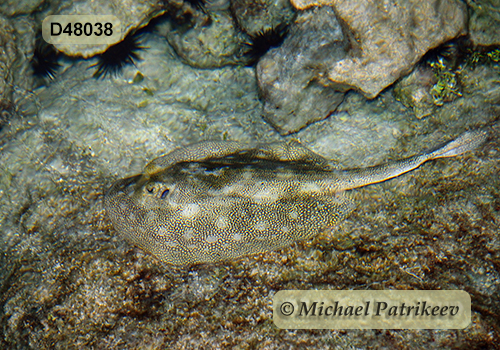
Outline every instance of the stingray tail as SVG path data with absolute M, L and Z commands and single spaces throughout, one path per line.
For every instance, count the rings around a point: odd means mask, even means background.
M 429 159 L 432 159 L 457 156 L 476 148 L 487 140 L 489 132 L 485 129 L 479 129 L 470 131 L 464 133 L 457 138 L 449 142 L 448 143 L 432 152 L 429 153 Z
M 459 155 L 476 148 L 488 139 L 489 133 L 488 129 L 484 128 L 466 132 L 455 139 L 447 143 L 442 146 L 415 156 L 372 167 L 358 169 L 354 169 L 342 172 L 327 184 L 333 191 L 347 190 L 385 181 L 401 175 L 417 168 L 422 164 L 430 160 L 446 157 L 451 157 Z

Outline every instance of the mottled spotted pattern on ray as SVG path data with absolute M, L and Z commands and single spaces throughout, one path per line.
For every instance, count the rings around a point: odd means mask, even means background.
M 454 156 L 474 148 L 486 139 L 487 133 L 481 130 L 466 133 L 439 149 L 406 159 L 370 168 L 341 171 L 333 168 L 330 162 L 296 142 L 248 145 L 237 142 L 209 141 L 181 148 L 154 160 L 146 166 L 144 174 L 120 180 L 113 185 L 105 196 L 105 207 L 115 229 L 133 243 L 169 263 L 177 265 L 187 265 L 222 261 L 287 246 L 295 241 L 312 237 L 325 228 L 333 226 L 351 212 L 355 206 L 343 191 L 389 179 L 414 169 L 430 159 Z

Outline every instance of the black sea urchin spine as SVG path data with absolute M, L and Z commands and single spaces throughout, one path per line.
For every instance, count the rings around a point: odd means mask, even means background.
M 108 74 L 116 76 L 127 64 L 135 65 L 135 61 L 142 60 L 137 52 L 146 48 L 141 45 L 142 32 L 138 31 L 129 33 L 122 41 L 110 47 L 103 53 L 98 56 L 98 62 L 90 67 L 97 67 L 96 71 L 94 72 L 93 77 L 97 78 L 106 77 Z
M 246 43 L 248 49 L 245 54 L 249 59 L 249 65 L 255 64 L 261 56 L 262 56 L 266 53 L 273 47 L 281 45 L 285 38 L 288 33 L 288 26 L 284 24 L 281 24 L 276 27 L 264 30 L 259 31 L 257 34 L 250 36 L 252 42 Z
M 30 63 L 33 69 L 33 73 L 35 77 L 43 78 L 54 79 L 57 71 L 61 66 L 58 61 L 59 61 L 60 55 L 59 51 L 52 45 L 47 43 L 42 37 L 41 33 L 38 33 L 35 40 L 35 44 L 33 56 Z

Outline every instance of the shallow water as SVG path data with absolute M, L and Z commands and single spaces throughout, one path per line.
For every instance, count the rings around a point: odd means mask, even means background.
M 352 191 L 359 208 L 335 229 L 284 249 L 221 264 L 175 270 L 125 242 L 111 227 L 103 210 L 103 193 L 115 179 L 139 173 L 148 161 L 176 147 L 205 139 L 226 139 L 244 141 L 276 141 L 294 138 L 343 167 L 361 167 L 407 156 L 455 137 L 465 130 L 491 122 L 499 116 L 498 66 L 479 66 L 468 73 L 468 81 L 476 81 L 461 98 L 447 104 L 426 119 L 419 120 L 394 99 L 390 89 L 371 102 L 351 91 L 338 112 L 288 138 L 281 137 L 263 121 L 252 67 L 228 67 L 205 71 L 184 65 L 160 35 L 148 34 L 143 44 L 150 48 L 140 53 L 143 60 L 125 68 L 121 75 L 99 80 L 92 78 L 90 67 L 96 60 L 67 62 L 55 80 L 30 94 L 36 114 L 12 117 L 0 132 L 0 191 L 2 323 L 3 337 L 0 343 L 6 348 L 62 349 L 81 348 L 232 348 L 285 348 L 303 346 L 314 348 L 376 345 L 417 348 L 436 344 L 460 347 L 479 342 L 490 346 L 496 342 L 500 305 L 499 176 L 499 145 L 497 136 L 477 150 L 454 159 L 438 160 L 392 181 Z M 464 289 L 472 295 L 473 324 L 465 330 L 394 331 L 278 330 L 272 323 L 272 297 L 277 290 L 289 289 Z M 131 83 L 139 70 L 145 78 L 141 83 Z

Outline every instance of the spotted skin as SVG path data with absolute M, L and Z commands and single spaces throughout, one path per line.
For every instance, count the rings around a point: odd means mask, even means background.
M 474 148 L 486 140 L 487 134 L 483 129 L 466 133 L 436 150 L 387 164 L 363 169 L 337 170 L 325 159 L 296 142 L 250 145 L 237 142 L 208 141 L 178 149 L 154 160 L 147 165 L 143 174 L 119 180 L 112 185 L 105 197 L 105 208 L 115 229 L 134 244 L 151 253 L 161 260 L 174 265 L 190 265 L 204 263 L 213 263 L 284 247 L 295 241 L 309 238 L 334 225 L 347 216 L 355 206 L 344 191 L 387 180 L 414 169 L 429 160 L 444 157 L 452 157 Z

